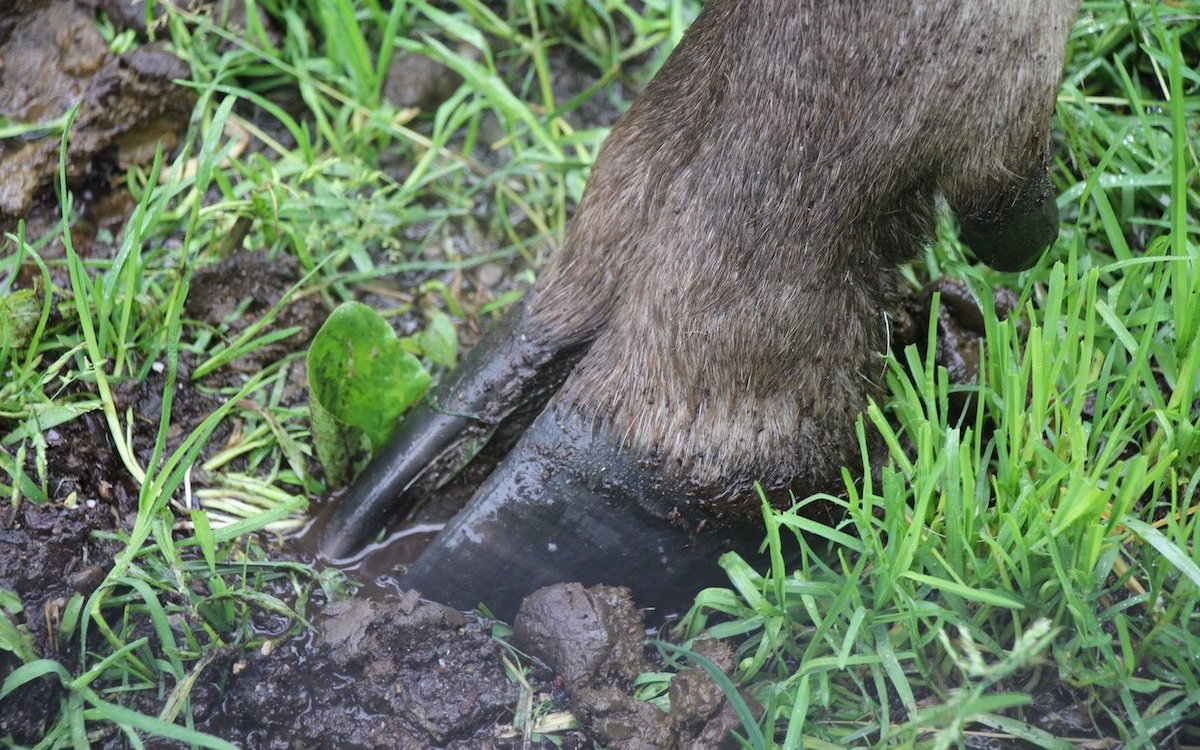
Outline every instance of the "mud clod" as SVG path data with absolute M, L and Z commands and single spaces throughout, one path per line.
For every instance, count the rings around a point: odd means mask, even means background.
M 621 750 L 720 749 L 737 747 L 730 732 L 738 723 L 722 691 L 701 669 L 688 669 L 675 676 L 670 686 L 670 713 L 664 713 L 654 705 L 632 697 L 630 686 L 639 673 L 655 669 L 645 656 L 645 631 L 642 613 L 634 607 L 628 589 L 605 586 L 586 588 L 576 582 L 545 587 L 526 598 L 514 623 L 516 646 L 545 662 L 562 679 L 571 698 L 573 711 L 601 745 Z M 732 668 L 733 657 L 727 645 L 711 641 L 698 644 L 695 650 L 727 671 Z
M 425 110 L 433 110 L 452 95 L 462 82 L 461 76 L 444 65 L 421 55 L 412 54 L 396 56 L 389 65 L 385 78 L 383 90 L 383 97 L 399 109 L 413 107 Z
M 933 294 L 940 294 L 940 304 L 937 309 L 937 337 L 934 355 L 936 364 L 946 368 L 952 385 L 975 385 L 979 378 L 979 366 L 985 331 L 985 317 L 967 284 L 950 278 L 941 278 L 920 291 L 910 294 L 902 301 L 892 324 L 891 348 L 897 352 L 911 344 L 916 344 L 923 354 L 927 346 Z M 993 291 L 992 305 L 999 319 L 1004 320 L 1014 311 L 1018 301 L 1016 296 L 1010 289 L 998 288 Z
M 568 684 L 578 684 L 633 680 L 641 670 L 644 628 L 641 613 L 635 609 L 626 589 L 606 586 L 597 586 L 587 589 L 575 583 L 545 587 L 526 598 L 521 607 L 515 625 L 517 643 L 524 649 L 551 665 Z
M 191 91 L 173 83 L 173 79 L 190 77 L 188 65 L 153 44 L 119 55 L 110 54 L 91 17 L 67 0 L 25 0 L 6 12 L 6 19 L 0 23 L 0 115 L 30 125 L 54 122 L 78 102 L 79 112 L 68 143 L 67 170 L 69 180 L 79 182 L 95 170 L 99 161 L 113 162 L 119 169 L 151 159 L 159 143 L 170 152 L 187 124 L 196 97 Z M 18 217 L 26 214 L 39 191 L 51 181 L 58 167 L 59 137 L 50 127 L 45 134 L 32 133 L 26 138 L 0 139 L 0 217 Z

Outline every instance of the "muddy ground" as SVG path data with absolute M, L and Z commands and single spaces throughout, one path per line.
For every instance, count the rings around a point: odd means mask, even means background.
M 648 646 L 645 620 L 622 589 L 565 585 L 537 592 L 523 606 L 508 646 L 493 636 L 494 623 L 419 599 L 388 584 L 389 569 L 416 556 L 431 534 L 405 536 L 360 570 L 375 597 L 331 602 L 315 590 L 305 610 L 315 627 L 289 636 L 289 625 L 263 612 L 258 649 L 215 652 L 195 683 L 190 704 L 199 728 L 247 748 L 514 748 L 519 747 L 720 748 L 737 746 L 729 734 L 738 724 L 720 689 L 700 670 L 685 671 L 670 683 L 671 713 L 632 697 L 632 682 L 641 672 L 660 668 L 657 652 Z M 146 163 L 158 142 L 173 149 L 186 128 L 194 96 L 170 81 L 189 75 L 183 63 L 154 46 L 112 56 L 92 26 L 97 6 L 116 18 L 125 10 L 92 0 L 18 0 L 0 13 L 0 113 L 20 122 L 54 120 L 76 98 L 83 98 L 69 152 L 68 178 L 84 209 L 73 229 L 74 244 L 84 257 L 109 257 L 115 249 L 100 238 L 117 234 L 133 203 L 116 179 L 130 163 Z M 0 509 L 0 587 L 15 592 L 24 606 L 16 620 L 32 634 L 36 655 L 75 663 L 77 643 L 59 643 L 54 630 L 70 595 L 92 593 L 121 546 L 103 533 L 133 526 L 138 490 L 117 458 L 101 415 L 94 411 L 46 432 L 52 496 L 44 507 L 28 502 Z M 234 311 L 253 321 L 274 304 L 300 276 L 296 263 L 240 250 L 196 272 L 185 312 L 202 325 L 239 327 Z M 0 140 L 0 229 L 9 232 L 22 217 L 32 238 L 51 232 L 59 209 L 51 184 L 57 164 L 57 137 Z M 972 381 L 983 319 L 958 286 L 943 286 L 938 357 L 961 383 Z M 0 740 L 34 745 L 56 713 L 63 690 L 47 677 L 17 691 L 0 705 Z M 235 363 L 232 372 L 251 372 L 305 346 L 327 313 L 316 295 L 287 303 L 274 327 L 298 326 L 301 332 Z M 152 372 L 146 381 L 117 384 L 118 408 L 144 416 L 133 424 L 133 444 L 143 464 L 149 457 L 161 407 L 163 374 Z M 197 364 L 184 355 L 173 406 L 172 444 L 178 444 L 218 403 L 192 386 L 188 373 Z M 403 105 L 424 105 L 457 85 L 447 73 L 412 61 L 414 84 L 397 70 L 388 92 Z M 904 301 L 893 346 L 924 341 L 928 329 L 929 289 Z M 577 724 L 538 744 L 529 735 L 533 721 L 570 713 Z M 705 643 L 697 650 L 727 671 L 734 661 L 728 644 Z M 438 523 L 469 495 L 458 485 L 424 522 Z M 306 396 L 302 367 L 294 364 L 284 403 L 303 404 Z M 142 712 L 157 714 L 163 698 L 143 691 L 129 699 Z M 469 283 L 495 286 L 506 283 L 502 270 L 484 266 Z M 601 103 L 575 113 L 590 122 L 610 122 L 615 112 Z M 589 82 L 565 57 L 553 61 L 562 81 Z M 1049 718 L 1071 709 L 1071 695 L 1062 695 L 1039 709 Z M 124 747 L 124 738 L 114 732 L 94 738 L 96 747 Z M 0 680 L 20 663 L 12 653 L 0 652 Z M 525 685 L 510 673 L 514 663 L 532 667 Z M 230 437 L 227 425 L 210 439 L 209 454 Z M 297 549 L 274 547 L 276 559 L 304 554 Z M 28 286 L 36 272 L 30 264 L 17 285 Z M 178 746 L 154 739 L 147 747 Z M 0 419 L 0 434 L 14 426 Z M 137 12 L 125 20 L 137 27 Z

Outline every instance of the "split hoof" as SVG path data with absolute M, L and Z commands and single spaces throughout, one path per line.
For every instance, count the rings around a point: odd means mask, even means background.
M 615 445 L 605 430 L 572 411 L 553 405 L 542 412 L 503 463 L 490 476 L 467 505 L 406 572 L 401 584 L 421 591 L 425 597 L 466 610 L 484 604 L 501 619 L 511 619 L 525 596 L 544 586 L 569 581 L 630 587 L 637 603 L 671 611 L 685 608 L 700 589 L 725 582 L 716 558 L 730 549 L 752 559 L 764 538 L 761 523 L 707 523 L 681 506 L 685 496 L 655 466 L 642 464 Z

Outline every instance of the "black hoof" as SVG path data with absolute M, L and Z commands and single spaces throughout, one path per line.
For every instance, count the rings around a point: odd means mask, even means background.
M 536 419 L 516 447 L 480 488 L 468 504 L 409 569 L 400 583 L 419 590 L 425 597 L 466 610 L 484 604 L 499 618 L 511 620 L 524 596 L 548 584 L 571 581 L 628 586 L 641 606 L 654 606 L 666 612 L 683 610 L 701 588 L 726 582 L 716 558 L 732 549 L 753 560 L 764 536 L 761 523 L 706 523 L 686 506 L 687 497 L 652 466 L 640 464 L 612 443 L 604 431 L 576 414 L 553 404 Z
M 326 558 L 343 559 L 362 549 L 395 515 L 408 516 L 421 501 L 464 466 L 493 435 L 498 425 L 514 411 L 529 406 L 538 410 L 578 358 L 577 353 L 559 351 L 534 342 L 519 331 L 522 311 L 519 305 L 470 352 L 453 376 L 407 415 L 336 507 L 319 535 L 319 550 Z
M 1053 187 L 1045 174 L 1033 180 L 1020 191 L 1013 203 L 1000 210 L 960 218 L 960 236 L 980 261 L 997 270 L 1014 272 L 1031 268 L 1058 236 L 1059 215 Z

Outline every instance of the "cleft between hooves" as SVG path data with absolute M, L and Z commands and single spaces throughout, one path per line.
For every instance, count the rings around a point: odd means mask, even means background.
M 511 620 L 524 596 L 546 585 L 568 581 L 629 586 L 636 600 L 669 610 L 685 608 L 700 589 L 726 581 L 716 561 L 721 553 L 732 550 L 757 560 L 763 536 L 762 524 L 753 518 L 741 522 L 705 523 L 702 515 L 687 507 L 687 494 L 655 466 L 640 462 L 621 449 L 601 425 L 576 411 L 552 404 L 537 418 L 506 459 L 481 486 L 475 496 L 406 573 L 401 585 L 418 589 L 425 597 L 467 610 L 483 603 L 502 619 Z

